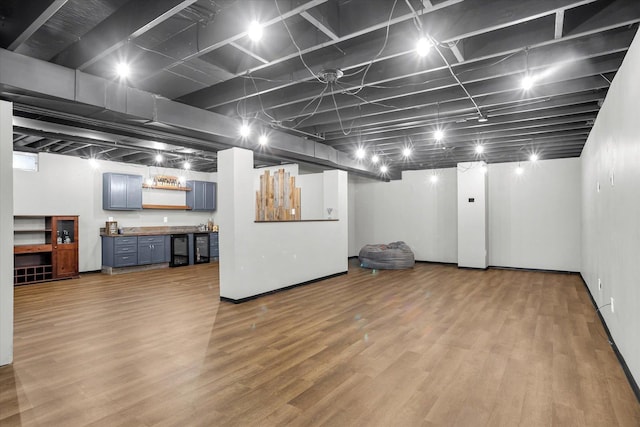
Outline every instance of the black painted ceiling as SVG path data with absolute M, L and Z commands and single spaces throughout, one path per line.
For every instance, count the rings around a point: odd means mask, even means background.
M 376 153 L 394 176 L 401 170 L 449 167 L 459 162 L 482 159 L 489 163 L 526 160 L 532 152 L 544 159 L 579 156 L 600 106 L 634 36 L 640 20 L 640 0 L 277 0 L 252 1 L 106 0 L 3 0 L 0 4 L 0 48 L 113 80 L 115 64 L 125 57 L 131 67 L 130 86 L 193 106 L 319 142 L 354 156 L 358 146 L 366 150 L 365 164 Z M 196 135 L 169 125 L 148 135 L 128 118 L 88 111 L 81 105 L 69 105 L 34 94 L 16 93 L 3 86 L 0 96 L 15 103 L 14 148 L 151 164 L 157 151 L 164 149 L 171 164 L 177 166 L 188 156 L 197 170 L 216 171 L 216 136 Z M 44 131 L 37 121 L 104 131 L 103 141 L 84 139 L 75 132 Z M 246 30 L 253 19 L 263 24 L 263 37 L 259 42 L 250 41 Z M 415 43 L 422 34 L 435 43 L 425 57 L 416 54 Z M 260 164 L 275 164 L 282 160 L 276 155 L 257 156 Z M 522 78 L 528 74 L 536 79 L 530 90 L 521 89 Z M 434 139 L 438 127 L 446 133 L 441 141 Z M 403 148 L 412 148 L 411 157 L 402 156 Z M 482 155 L 474 151 L 477 144 L 485 146 Z M 163 140 L 161 149 L 147 142 Z

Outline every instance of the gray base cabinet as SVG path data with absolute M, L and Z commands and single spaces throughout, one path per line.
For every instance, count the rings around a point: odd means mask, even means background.
M 125 267 L 138 265 L 138 260 L 137 255 L 138 249 L 137 236 L 115 237 L 110 237 L 102 236 L 102 265 L 112 267 Z
M 186 193 L 186 203 L 192 211 L 212 211 L 216 210 L 216 183 L 205 181 L 187 181 L 186 185 L 192 190 Z
M 152 264 L 168 262 L 166 249 L 167 245 L 170 245 L 169 236 L 160 235 L 158 236 L 138 236 L 138 265 Z
M 169 263 L 171 260 L 171 239 L 170 235 L 141 235 L 139 236 L 102 236 L 102 266 L 115 268 L 154 264 Z M 209 258 L 216 261 L 219 257 L 218 238 L 218 232 L 209 233 L 209 245 L 210 249 Z M 194 254 L 194 233 L 188 233 L 189 251 L 189 264 L 196 264 L 196 254 Z
M 143 177 L 140 175 L 132 175 L 116 173 L 103 173 L 103 210 L 137 210 L 142 209 L 142 187 Z
M 102 265 L 105 267 L 126 267 L 142 265 L 164 263 L 169 261 L 169 235 L 155 235 L 153 236 L 102 236 Z

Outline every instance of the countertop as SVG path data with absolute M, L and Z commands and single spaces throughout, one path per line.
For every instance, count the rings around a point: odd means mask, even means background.
M 212 231 L 202 231 L 196 226 L 151 226 L 149 227 L 118 227 L 123 230 L 123 234 L 118 234 L 118 236 L 129 236 L 152 235 L 183 234 L 194 233 L 201 233 L 214 232 Z M 107 236 L 104 226 L 103 228 L 100 228 L 100 236 Z M 114 236 L 113 234 L 108 236 Z

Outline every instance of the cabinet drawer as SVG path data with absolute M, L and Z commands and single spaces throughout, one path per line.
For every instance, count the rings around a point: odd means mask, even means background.
M 114 266 L 116 267 L 120 267 L 137 265 L 137 257 L 136 253 L 131 253 L 129 254 L 116 254 L 114 257 Z
M 165 238 L 165 236 L 160 235 L 158 236 L 138 236 L 138 244 L 141 245 L 159 245 L 164 244 Z
M 137 236 L 131 236 L 127 237 L 116 237 L 114 240 L 115 246 L 116 248 L 120 246 L 129 245 L 133 245 L 137 244 Z
M 118 245 L 114 248 L 114 252 L 116 255 L 121 254 L 127 254 L 131 253 L 135 254 L 137 251 L 137 245 L 131 244 L 127 245 Z

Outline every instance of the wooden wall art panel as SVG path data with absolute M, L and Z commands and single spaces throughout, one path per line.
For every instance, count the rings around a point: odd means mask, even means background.
M 260 190 L 256 192 L 256 221 L 295 221 L 301 219 L 301 189 L 295 186 L 295 178 L 283 169 L 280 169 L 272 175 L 267 169 L 260 177 Z

